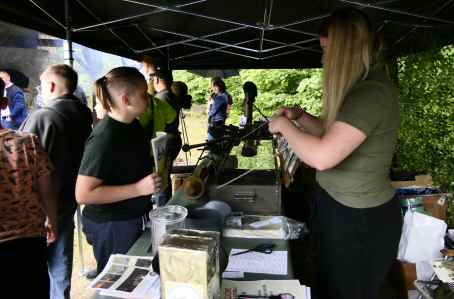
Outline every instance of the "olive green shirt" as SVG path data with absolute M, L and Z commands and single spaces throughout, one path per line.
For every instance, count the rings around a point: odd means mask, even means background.
M 400 122 L 397 92 L 388 78 L 383 72 L 371 71 L 365 79 L 357 82 L 347 95 L 335 121 L 346 123 L 360 130 L 367 136 L 364 142 L 345 159 L 332 169 L 317 172 L 317 180 L 320 186 L 324 189 L 337 201 L 346 206 L 356 208 L 368 208 L 378 206 L 387 202 L 393 197 L 395 190 L 390 184 L 389 171 L 397 140 Z

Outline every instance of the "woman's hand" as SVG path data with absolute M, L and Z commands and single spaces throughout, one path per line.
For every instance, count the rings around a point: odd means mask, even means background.
M 303 115 L 304 111 L 305 110 L 300 107 L 286 107 L 279 109 L 276 114 L 276 116 L 283 116 L 290 120 L 294 120 L 298 119 Z
M 269 132 L 273 134 L 277 134 L 282 133 L 282 131 L 283 127 L 289 124 L 290 124 L 290 122 L 289 118 L 285 117 L 281 115 L 282 116 L 273 117 L 273 118 L 268 125 Z

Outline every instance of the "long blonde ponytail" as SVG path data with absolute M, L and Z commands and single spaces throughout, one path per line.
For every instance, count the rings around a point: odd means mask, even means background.
M 333 13 L 327 21 L 327 31 L 328 43 L 325 50 L 323 62 L 323 71 L 324 75 L 323 82 L 323 89 L 324 91 L 322 116 L 325 133 L 334 122 L 346 96 L 352 87 L 357 81 L 366 77 L 373 62 L 374 38 L 372 27 L 366 15 L 362 12 L 356 9 L 343 9 Z

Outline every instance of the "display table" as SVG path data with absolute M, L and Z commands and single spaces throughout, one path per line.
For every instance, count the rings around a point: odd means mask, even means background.
M 445 296 L 441 295 L 439 291 L 436 295 L 435 290 L 439 287 L 446 287 L 444 291 L 450 292 L 454 292 L 454 290 L 451 284 L 445 284 L 438 280 L 429 281 L 425 281 L 415 280 L 414 283 L 415 288 L 420 296 L 416 298 L 418 299 L 434 299 L 441 296 L 441 297 L 445 298 Z
M 294 278 L 291 259 L 289 252 L 289 243 L 285 240 L 258 239 L 236 238 L 223 238 L 221 246 L 221 261 L 223 256 L 228 258 L 229 253 L 232 248 L 245 249 L 251 248 L 263 243 L 271 243 L 275 244 L 274 250 L 283 250 L 287 251 L 288 265 L 287 275 L 276 275 L 256 273 L 244 273 L 244 278 L 239 280 L 257 280 L 272 279 L 279 280 L 292 279 Z M 148 228 L 135 243 L 128 252 L 128 255 L 137 256 L 149 256 L 151 253 L 151 235 Z M 114 297 L 100 295 L 98 290 L 92 299 L 113 299 Z
M 432 291 L 431 286 L 433 287 L 433 285 L 428 285 L 427 283 L 420 281 L 416 280 L 414 283 L 415 288 L 420 296 L 418 298 L 430 299 L 434 299 L 435 298 L 431 295 Z

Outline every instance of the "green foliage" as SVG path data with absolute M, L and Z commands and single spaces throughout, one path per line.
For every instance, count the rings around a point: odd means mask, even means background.
M 321 70 L 310 70 L 310 76 L 301 80 L 297 90 L 301 98 L 301 105 L 310 113 L 314 115 L 320 115 L 322 108 L 322 74 Z
M 257 148 L 257 155 L 253 157 L 245 157 L 241 156 L 241 152 L 242 146 L 235 147 L 232 151 L 232 154 L 238 156 L 238 168 L 243 169 L 249 169 L 253 168 L 260 169 L 274 169 L 275 165 L 274 157 L 273 153 L 272 142 L 270 139 L 265 141 L 261 141 L 261 144 Z
M 234 100 L 234 114 L 239 115 L 242 111 L 242 104 L 244 96 L 242 88 L 243 84 L 248 81 L 254 82 L 258 88 L 258 95 L 256 104 L 265 115 L 270 115 L 280 107 L 287 106 L 302 105 L 309 111 L 316 114 L 320 113 L 322 92 L 321 89 L 321 70 L 242 70 L 239 76 L 224 79 L 229 91 Z M 194 102 L 201 104 L 206 103 L 207 98 L 210 93 L 210 78 L 204 78 L 186 71 L 174 71 L 174 80 L 186 82 L 188 86 L 190 94 L 193 96 Z
M 399 61 L 399 76 L 401 99 L 401 127 L 396 162 L 397 166 L 404 170 L 426 172 L 431 174 L 436 184 L 440 186 L 443 191 L 453 192 L 454 188 L 454 53 L 454 47 L 450 46 L 438 51 L 434 51 L 406 57 Z M 454 227 L 454 203 L 452 197 L 448 199 L 447 220 L 449 227 Z
M 397 166 L 403 170 L 412 171 L 421 171 L 430 173 L 436 183 L 444 190 L 454 190 L 454 184 L 454 67 L 454 48 L 450 46 L 438 51 L 428 52 L 416 55 L 409 56 L 399 61 L 399 82 L 401 101 L 401 127 L 396 162 Z
M 255 104 L 258 109 L 267 117 L 271 117 L 273 113 L 281 107 L 286 106 L 301 106 L 311 113 L 318 115 L 321 109 L 321 100 L 322 96 L 321 83 L 321 71 L 317 69 L 310 70 L 244 70 L 240 71 L 240 76 L 232 77 L 225 79 L 228 91 L 232 95 L 234 102 L 233 107 L 227 122 L 238 126 L 241 115 L 243 115 L 243 103 L 244 95 L 242 87 L 245 82 L 250 81 L 254 82 L 257 86 L 258 90 L 258 95 Z M 210 93 L 210 78 L 204 78 L 185 71 L 174 71 L 174 79 L 185 82 L 188 86 L 190 94 L 193 96 L 194 102 L 201 104 L 206 103 L 207 98 Z M 249 158 L 241 157 L 241 146 L 234 149 L 232 153 L 237 155 L 239 160 L 239 167 L 244 168 L 274 168 L 274 160 L 271 142 L 264 141 L 258 148 L 258 153 L 256 157 Z M 255 120 L 264 118 L 256 109 L 253 116 Z
M 244 79 L 243 82 L 250 81 L 254 82 L 258 88 L 262 92 L 271 92 L 277 94 L 296 94 L 299 83 L 302 79 L 308 77 L 309 75 L 308 71 L 304 70 L 289 70 L 245 70 L 241 71 L 241 78 Z

